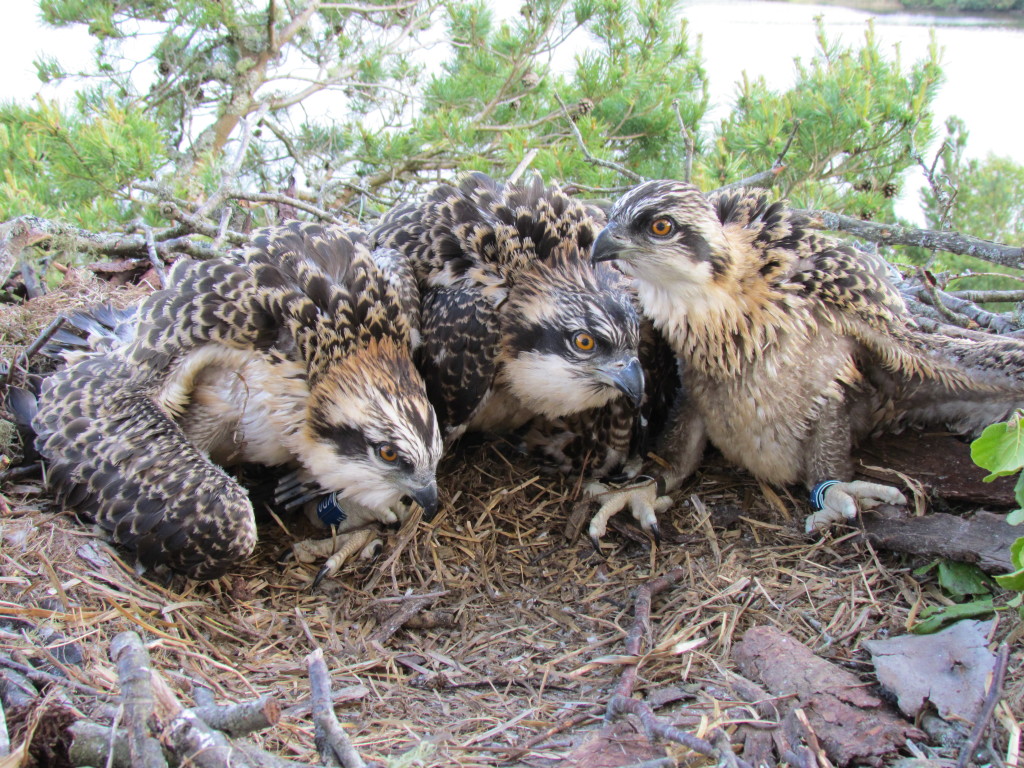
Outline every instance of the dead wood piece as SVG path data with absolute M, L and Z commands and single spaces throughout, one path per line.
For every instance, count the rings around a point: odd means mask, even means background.
M 732 652 L 735 660 L 745 676 L 761 681 L 773 695 L 792 695 L 793 699 L 777 702 L 785 717 L 799 708 L 807 715 L 807 730 L 813 733 L 832 761 L 839 764 L 880 765 L 883 759 L 903 746 L 908 738 L 923 738 L 923 733 L 887 710 L 881 700 L 869 693 L 857 677 L 816 656 L 812 651 L 789 635 L 772 627 L 758 626 L 748 630 Z
M 555 763 L 555 768 L 616 768 L 623 765 L 632 768 L 640 766 L 662 765 L 666 757 L 665 748 L 654 745 L 628 722 L 623 721 L 608 725 L 589 733 L 585 739 L 562 759 Z M 673 760 L 669 765 L 676 765 Z
M 1012 508 L 1016 506 L 1014 491 L 1015 480 L 1011 477 L 999 478 L 992 482 L 983 482 L 987 472 L 976 465 L 971 458 L 969 443 L 951 435 L 907 430 L 899 434 L 888 434 L 874 438 L 857 449 L 855 456 L 861 462 L 857 473 L 885 482 L 892 483 L 897 473 L 906 475 L 920 482 L 929 494 L 951 501 L 961 501 L 973 504 Z
M 714 744 L 664 722 L 654 714 L 653 709 L 645 702 L 631 697 L 638 674 L 638 664 L 626 664 L 607 707 L 606 719 L 610 720 L 619 714 L 628 713 L 639 717 L 649 739 L 661 738 L 679 743 L 700 754 L 715 758 L 727 765 L 747 765 L 742 762 L 737 763 L 727 738 L 722 742 Z M 640 657 L 643 637 L 650 634 L 650 614 L 652 597 L 670 587 L 686 575 L 686 568 L 676 568 L 662 576 L 647 582 L 638 588 L 635 602 L 634 617 L 625 641 L 625 655 L 635 657 Z M 712 736 L 717 739 L 720 731 L 716 729 Z
M 132 768 L 131 749 L 127 733 L 122 729 L 116 729 L 83 720 L 79 720 L 71 725 L 68 730 L 72 738 L 68 757 L 73 766 L 105 766 L 109 764 L 112 768 Z
M 365 764 L 338 721 L 334 712 L 332 700 L 330 675 L 323 657 L 322 649 L 318 648 L 306 657 L 312 696 L 312 712 L 316 731 L 315 740 L 322 759 L 329 764 L 339 764 L 345 768 L 365 768 Z
M 10 740 L 8 730 L 5 709 L 2 700 L 0 700 L 0 758 L 4 758 L 10 754 Z
M 67 729 L 72 737 L 69 753 L 69 760 L 72 766 L 107 766 L 109 757 L 111 768 L 133 768 L 130 751 L 128 736 L 124 729 L 116 729 L 80 719 Z M 233 744 L 236 754 L 229 765 L 233 766 L 241 764 L 237 756 L 241 755 L 247 763 L 257 768 L 309 768 L 309 764 L 297 762 L 276 756 L 244 743 Z M 175 766 L 186 764 L 177 760 L 177 756 L 171 755 L 170 765 Z
M 983 511 L 976 512 L 972 517 L 961 517 L 944 513 L 934 513 L 921 517 L 908 517 L 890 507 L 881 507 L 862 515 L 864 534 L 872 545 L 879 548 L 931 557 L 939 556 L 962 562 L 975 563 L 986 573 L 1006 573 L 1014 570 L 1010 557 L 1010 547 L 1020 535 L 1020 529 L 1005 522 L 1005 516 Z
M 149 721 L 155 711 L 155 701 L 151 683 L 154 673 L 151 667 L 149 656 L 138 634 L 130 631 L 118 634 L 110 644 L 110 658 L 115 662 L 121 687 L 125 718 L 128 724 L 130 754 L 133 763 L 144 768 L 160 768 L 167 765 L 160 744 L 149 732 Z
M 996 656 L 987 648 L 992 622 L 963 620 L 940 632 L 928 635 L 906 635 L 880 640 L 867 640 L 862 644 L 872 657 L 879 683 L 896 697 L 901 711 L 909 718 L 916 718 L 930 703 L 942 718 L 976 722 L 985 702 L 987 681 L 995 666 Z
M 150 681 L 156 705 L 155 714 L 163 724 L 162 737 L 172 752 L 185 764 L 193 764 L 198 768 L 255 768 L 256 764 L 242 758 L 231 741 L 222 733 L 210 727 L 193 712 L 184 708 L 162 677 L 154 672 Z
M 12 669 L 0 668 L 0 703 L 10 709 L 23 709 L 29 707 L 38 698 L 39 694 L 37 690 L 30 680 L 19 672 Z
M 280 720 L 281 708 L 277 700 L 268 695 L 255 700 L 226 705 L 212 704 L 193 708 L 189 710 L 211 727 L 232 737 L 236 737 L 274 726 Z
M 389 639 L 412 618 L 418 614 L 420 610 L 434 601 L 435 596 L 415 596 L 409 598 L 370 634 L 367 641 L 371 644 L 382 644 Z

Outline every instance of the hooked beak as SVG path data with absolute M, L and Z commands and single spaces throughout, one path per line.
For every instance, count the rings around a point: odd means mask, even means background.
M 606 382 L 620 391 L 628 398 L 635 407 L 640 406 L 644 393 L 644 374 L 638 358 L 634 357 L 627 362 L 619 361 L 615 363 L 599 367 L 598 372 Z
M 610 261 L 619 258 L 620 252 L 624 249 L 625 243 L 615 235 L 613 228 L 607 225 L 599 234 L 592 246 L 590 261 L 594 264 L 605 261 Z
M 436 515 L 438 510 L 438 491 L 436 482 L 432 481 L 431 483 L 410 493 L 410 497 L 423 508 L 423 520 L 430 523 Z

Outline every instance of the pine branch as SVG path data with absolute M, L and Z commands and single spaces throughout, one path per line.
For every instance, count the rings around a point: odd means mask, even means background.
M 583 137 L 564 102 L 556 92 L 552 94 L 560 106 L 569 125 L 586 160 L 592 164 L 613 170 L 628 178 L 635 183 L 646 181 L 644 177 L 618 163 L 598 158 L 591 153 L 587 147 Z

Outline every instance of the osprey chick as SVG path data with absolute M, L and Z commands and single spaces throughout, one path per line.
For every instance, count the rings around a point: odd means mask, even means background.
M 644 313 L 652 319 L 680 357 L 686 398 L 664 438 L 661 452 L 674 468 L 665 478 L 670 489 L 695 470 L 708 438 L 725 456 L 762 479 L 777 484 L 806 483 L 820 512 L 808 519 L 808 530 L 856 515 L 857 504 L 906 503 L 900 491 L 885 485 L 852 482 L 851 446 L 866 435 L 907 425 L 942 425 L 957 432 L 976 433 L 992 422 L 1007 418 L 1024 400 L 1024 344 L 1010 339 L 964 339 L 917 331 L 881 259 L 809 231 L 807 220 L 759 190 L 727 192 L 708 198 L 690 184 L 657 180 L 635 187 L 615 204 L 592 250 L 594 262 L 615 259 L 635 281 Z
M 421 288 L 423 344 L 416 357 L 448 443 L 467 431 L 509 432 L 539 415 L 553 418 L 601 407 L 624 394 L 633 404 L 641 401 L 644 377 L 637 355 L 640 323 L 621 275 L 606 266 L 592 267 L 588 252 L 603 218 L 601 212 L 566 195 L 556 186 L 545 187 L 538 177 L 528 186 L 502 185 L 479 173 L 468 176 L 459 187 L 441 185 L 421 203 L 401 206 L 386 214 L 372 234 L 377 245 L 398 250 L 411 262 Z
M 408 316 L 408 295 L 373 261 L 364 234 L 335 226 L 296 223 L 258 233 L 250 247 L 226 260 L 176 262 L 166 287 L 139 305 L 134 333 L 58 371 L 45 382 L 34 424 L 39 450 L 49 461 L 48 481 L 63 502 L 90 515 L 120 543 L 136 550 L 142 565 L 164 564 L 198 579 L 214 578 L 251 553 L 257 538 L 252 506 L 244 490 L 220 468 L 237 462 L 298 466 L 324 490 L 368 508 L 381 520 L 394 518 L 390 508 L 408 494 L 431 515 L 437 507 L 436 467 L 441 451 L 440 433 L 422 381 L 410 358 L 417 318 Z
M 557 185 L 545 186 L 539 177 L 524 185 L 501 184 L 478 172 L 467 176 L 458 187 L 441 184 L 422 203 L 395 208 L 372 232 L 376 243 L 402 252 L 412 263 L 421 291 L 423 344 L 416 356 L 448 445 L 467 431 L 506 433 L 528 426 L 523 444 L 569 472 L 587 459 L 592 477 L 603 477 L 622 468 L 642 447 L 646 415 L 657 412 L 660 392 L 644 394 L 644 368 L 661 361 L 656 355 L 639 359 L 650 330 L 643 336 L 632 287 L 615 269 L 589 263 L 589 252 L 605 213 L 564 193 Z M 636 516 L 644 528 L 657 534 L 656 517 L 645 509 Z M 591 530 L 595 545 L 605 530 L 601 524 Z M 601 484 L 591 484 L 589 492 L 604 493 Z

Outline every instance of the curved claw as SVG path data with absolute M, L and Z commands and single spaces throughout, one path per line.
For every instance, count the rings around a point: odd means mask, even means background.
M 594 551 L 596 555 L 603 559 L 607 559 L 600 547 L 600 537 L 596 536 L 591 532 L 588 537 L 593 547 Z
M 592 542 L 598 542 L 606 532 L 608 520 L 617 513 L 628 508 L 643 530 L 651 534 L 657 544 L 661 542 L 661 533 L 656 516 L 668 509 L 672 503 L 670 496 L 658 495 L 658 485 L 653 478 L 642 476 L 639 483 L 616 489 L 610 489 L 601 483 L 594 482 L 588 485 L 586 491 L 590 496 L 602 498 L 603 503 L 591 520 L 589 534 Z
M 659 525 L 657 523 L 653 523 L 648 529 L 656 544 L 660 546 L 662 542 L 662 536 Z
M 310 587 L 311 592 L 317 589 L 322 581 L 330 575 L 332 575 L 332 569 L 326 561 L 318 571 Z

